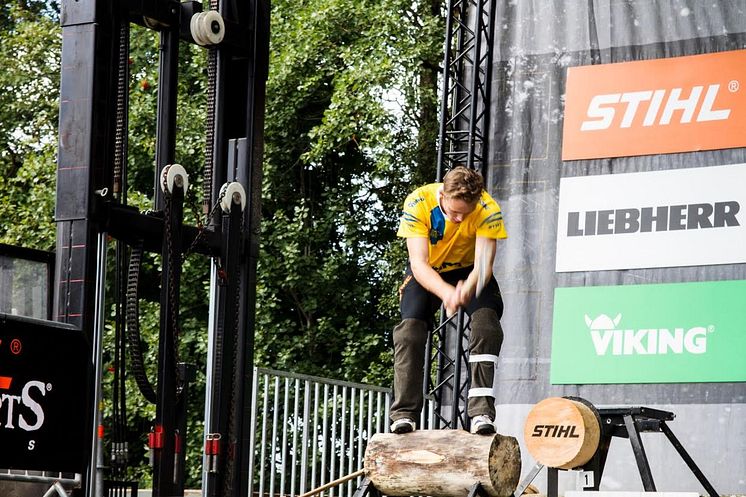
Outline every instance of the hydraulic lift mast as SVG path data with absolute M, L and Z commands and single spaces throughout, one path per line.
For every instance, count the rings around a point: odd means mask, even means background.
M 219 442 L 211 444 L 213 465 L 204 482 L 205 495 L 248 495 L 248 417 L 252 369 L 256 265 L 259 229 L 265 80 L 268 66 L 269 0 L 210 1 L 209 16 L 202 15 L 202 2 L 169 0 L 62 0 L 61 19 L 63 40 L 61 67 L 59 145 L 57 179 L 57 244 L 53 318 L 81 329 L 93 347 L 91 358 L 97 372 L 86 385 L 96 405 L 88 415 L 90 458 L 83 484 L 87 497 L 101 495 L 96 422 L 100 394 L 106 235 L 163 255 L 163 273 L 155 429 L 151 437 L 154 460 L 154 496 L 170 496 L 183 494 L 183 430 L 176 434 L 183 421 L 183 378 L 175 355 L 182 253 L 198 238 L 193 250 L 218 259 L 226 275 L 218 280 L 213 270 L 211 308 L 218 309 L 210 323 L 213 355 L 207 362 L 215 367 L 208 387 L 206 431 Z M 124 205 L 112 192 L 126 189 L 126 178 L 117 177 L 113 168 L 116 145 L 117 93 L 122 28 L 132 22 L 160 31 L 161 44 L 154 181 L 156 215 L 146 215 Z M 208 172 L 205 204 L 212 216 L 205 231 L 183 224 L 183 196 L 189 179 L 175 155 L 179 45 L 183 42 L 207 45 L 212 63 Z

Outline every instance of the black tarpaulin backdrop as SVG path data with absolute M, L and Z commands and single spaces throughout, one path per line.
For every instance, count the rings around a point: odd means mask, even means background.
M 527 406 L 551 395 L 581 395 L 596 404 L 664 406 L 678 414 L 671 426 L 719 492 L 746 494 L 746 429 L 742 420 L 746 412 L 746 383 L 611 385 L 549 385 L 554 288 L 563 287 L 687 282 L 746 279 L 746 264 L 564 273 L 555 273 L 556 236 L 560 177 L 625 173 L 746 163 L 746 149 L 562 162 L 561 151 L 566 72 L 568 67 L 673 57 L 736 50 L 746 48 L 746 1 L 579 1 L 515 0 L 498 2 L 493 60 L 488 173 L 489 187 L 504 211 L 509 240 L 499 243 L 495 272 L 504 295 L 506 309 L 502 322 L 506 337 L 500 358 L 498 403 L 505 406 L 500 412 L 510 417 L 521 417 Z M 661 483 L 672 482 L 673 490 L 703 491 L 693 477 L 680 478 L 681 464 L 671 471 L 663 461 L 659 469 L 654 462 L 677 456 L 657 441 L 649 455 L 654 476 L 662 474 Z M 639 477 L 632 461 L 631 488 L 623 478 L 614 481 L 613 468 L 607 469 L 610 481 L 624 490 L 642 490 Z M 505 424 L 518 427 L 520 422 L 506 419 Z

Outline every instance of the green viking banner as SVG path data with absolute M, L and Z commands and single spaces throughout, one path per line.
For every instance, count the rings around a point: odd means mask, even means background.
M 741 382 L 746 380 L 746 280 L 708 282 L 561 288 L 555 288 L 550 379 L 552 384 L 672 383 L 707 382 Z

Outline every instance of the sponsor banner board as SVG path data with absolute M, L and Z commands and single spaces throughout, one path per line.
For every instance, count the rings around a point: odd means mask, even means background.
M 561 178 L 560 184 L 556 263 L 556 272 L 608 270 L 639 268 L 693 266 L 745 263 L 746 257 L 746 164 L 619 174 Z
M 559 288 L 555 289 L 550 378 L 552 384 L 689 383 L 706 382 L 746 382 L 746 307 L 742 304 L 746 291 L 746 280 L 639 285 Z
M 91 435 L 91 408 L 88 401 L 90 362 L 89 348 L 82 332 L 64 324 L 0 314 L 0 448 L 0 468 L 81 473 L 85 470 Z
M 562 159 L 567 160 L 631 156 L 741 147 L 746 146 L 746 87 L 746 49 L 716 53 L 652 60 L 572 67 L 568 69 L 566 85 Z

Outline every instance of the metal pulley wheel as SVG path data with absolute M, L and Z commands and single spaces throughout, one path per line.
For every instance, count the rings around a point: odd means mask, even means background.
M 224 213 L 230 213 L 232 204 L 235 203 L 241 205 L 241 211 L 245 210 L 246 202 L 246 197 L 245 190 L 239 182 L 231 182 L 225 184 L 221 187 L 220 198 L 220 205 Z
M 222 17 L 217 11 L 213 10 L 194 14 L 190 21 L 190 29 L 192 36 L 196 43 L 202 46 L 219 44 L 223 40 L 225 33 L 225 25 Z
M 163 168 L 161 175 L 161 188 L 164 193 L 173 194 L 174 186 L 179 187 L 186 193 L 189 185 L 188 175 L 183 166 L 179 164 L 170 164 Z

